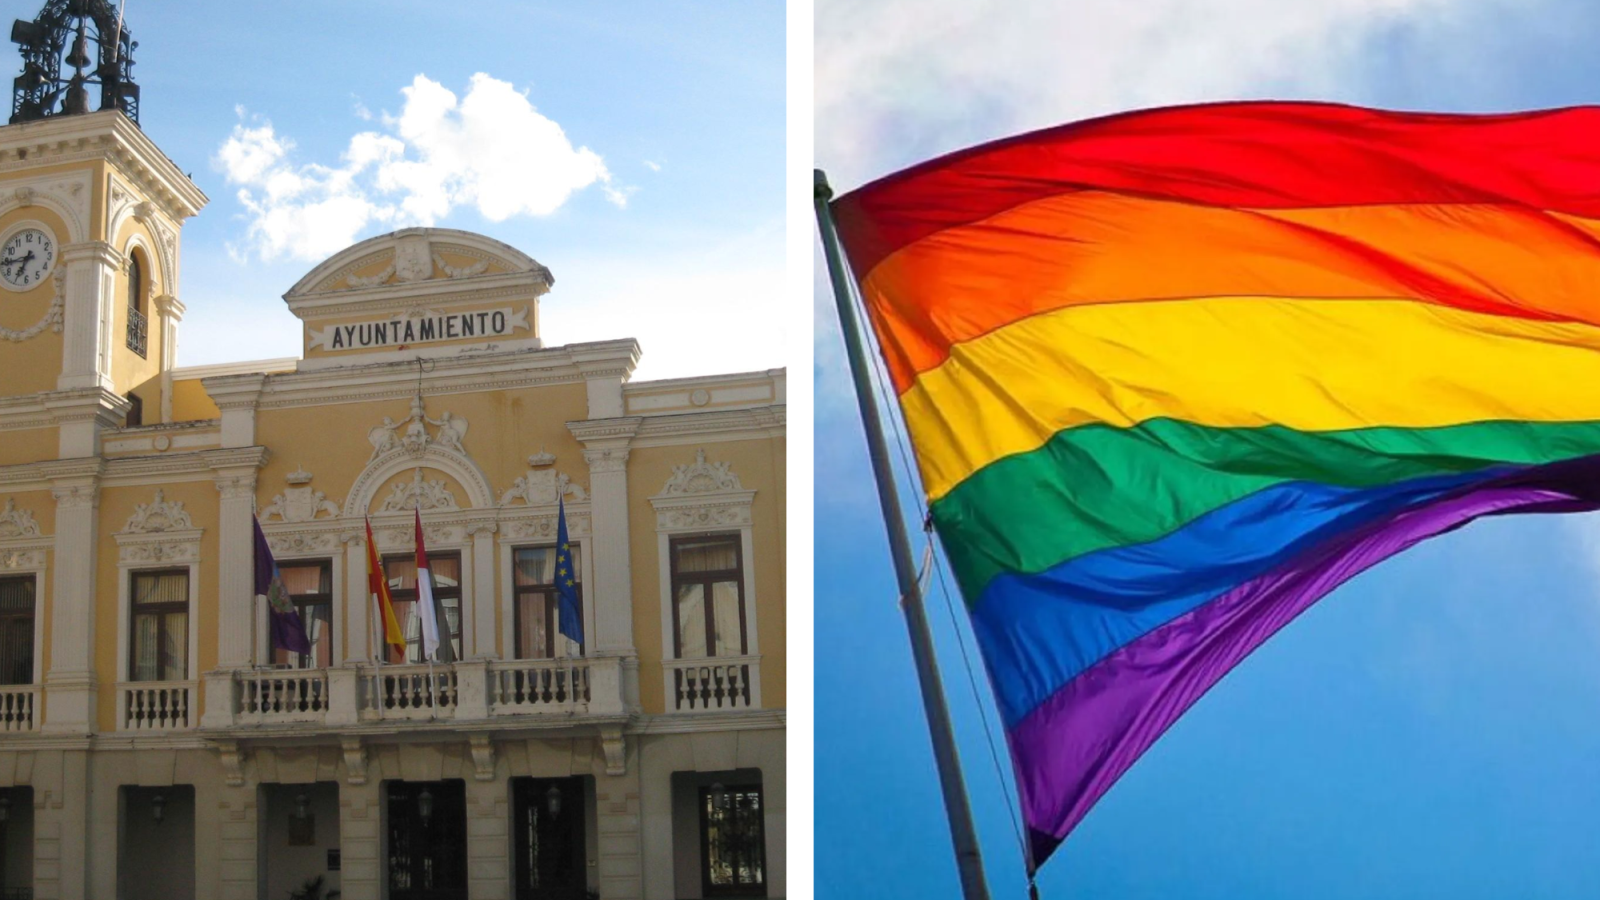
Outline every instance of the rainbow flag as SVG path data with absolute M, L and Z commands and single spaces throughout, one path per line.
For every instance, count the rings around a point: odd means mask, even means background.
M 1134 761 L 1209 688 L 1272 634 L 1347 579 L 1411 545 L 1489 514 L 1594 510 L 1600 499 L 1600 107 L 1488 116 L 1395 113 L 1324 104 L 1251 102 L 1140 111 L 1056 128 L 957 153 L 885 178 L 838 199 L 833 210 L 911 436 L 932 516 L 970 612 L 1006 730 L 1036 868 Z

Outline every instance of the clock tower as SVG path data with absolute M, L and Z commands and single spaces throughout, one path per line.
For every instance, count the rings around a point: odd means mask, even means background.
M 15 78 L 11 121 L 0 130 L 0 411 L 20 412 L 29 407 L 58 424 L 60 458 L 94 456 L 103 427 L 171 420 L 171 376 L 183 307 L 177 289 L 182 222 L 202 209 L 207 198 L 139 128 L 139 91 L 132 79 L 134 40 L 107 0 L 51 0 L 33 21 L 15 21 L 11 39 L 21 47 L 22 72 Z

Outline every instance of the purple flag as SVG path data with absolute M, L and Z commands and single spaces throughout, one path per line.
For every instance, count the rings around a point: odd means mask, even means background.
M 258 519 L 253 516 L 254 530 L 254 591 L 258 601 L 264 600 L 268 603 L 272 646 L 286 651 L 304 654 L 311 653 L 310 643 L 298 612 L 290 600 L 282 583 L 279 571 Z

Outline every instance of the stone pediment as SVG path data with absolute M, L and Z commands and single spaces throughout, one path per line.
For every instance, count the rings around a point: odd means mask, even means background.
M 475 233 L 451 229 L 413 228 L 375 237 L 342 250 L 312 270 L 284 296 L 291 311 L 303 321 L 304 356 L 298 367 L 301 371 L 329 366 L 373 363 L 427 357 L 535 349 L 541 346 L 537 329 L 537 303 L 554 282 L 549 270 L 517 249 Z
M 536 297 L 554 285 L 550 270 L 516 249 L 478 234 L 452 229 L 412 228 L 364 240 L 332 256 L 312 270 L 284 296 L 293 309 L 299 299 L 362 292 L 366 294 L 391 293 L 410 295 L 437 293 L 441 289 L 485 286 L 492 284 L 523 284 L 533 289 Z

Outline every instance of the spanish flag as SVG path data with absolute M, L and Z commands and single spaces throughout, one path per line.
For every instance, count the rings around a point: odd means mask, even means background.
M 1107 790 L 1191 705 L 1257 646 L 1347 579 L 1416 543 L 1484 516 L 1600 508 L 1600 142 L 1600 107 L 1479 116 L 1388 112 L 1321 103 L 1243 102 L 1149 110 L 1073 124 L 963 151 L 890 176 L 838 199 L 833 210 L 914 446 L 932 517 L 965 599 L 1006 730 L 1037 867 Z
M 378 615 L 382 623 L 384 636 L 384 645 L 398 648 L 403 662 L 406 645 L 406 641 L 396 618 L 383 568 L 378 556 L 369 519 L 366 519 L 367 573 L 369 591 L 377 608 Z

